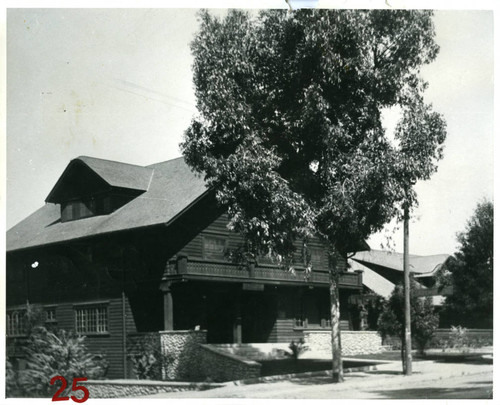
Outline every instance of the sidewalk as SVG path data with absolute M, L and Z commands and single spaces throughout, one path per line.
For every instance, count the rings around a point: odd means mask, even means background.
M 430 361 L 423 361 L 413 362 L 413 373 L 410 377 L 402 375 L 400 361 L 381 364 L 367 371 L 346 373 L 344 382 L 340 384 L 331 383 L 331 377 L 326 375 L 306 375 L 291 377 L 285 380 L 261 382 L 256 384 L 244 385 L 237 385 L 233 382 L 229 382 L 223 387 L 205 391 L 176 392 L 153 395 L 147 398 L 222 398 L 227 397 L 240 398 L 340 398 L 353 392 L 370 389 L 371 388 L 382 389 L 413 387 L 426 382 L 439 385 L 439 381 L 457 377 L 481 375 L 489 378 L 493 371 L 493 365 L 483 362 L 453 363 Z

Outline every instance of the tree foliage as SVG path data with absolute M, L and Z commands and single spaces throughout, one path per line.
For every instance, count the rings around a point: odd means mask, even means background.
M 222 20 L 204 11 L 199 14 L 200 28 L 192 43 L 194 81 L 198 113 L 186 132 L 181 148 L 188 164 L 204 175 L 206 181 L 215 191 L 218 202 L 228 210 L 230 228 L 245 236 L 247 249 L 252 256 L 269 255 L 293 268 L 294 241 L 300 239 L 307 248 L 307 240 L 315 234 L 330 248 L 330 284 L 333 364 L 334 380 L 341 381 L 338 279 L 336 248 L 343 255 L 399 213 L 403 204 L 415 205 L 417 199 L 410 186 L 418 179 L 427 179 L 436 169 L 445 135 L 445 121 L 422 100 L 426 84 L 419 76 L 420 67 L 435 60 L 437 49 L 431 11 L 333 10 L 304 9 L 299 11 L 265 10 L 256 15 L 231 9 Z M 381 116 L 383 109 L 400 106 L 403 112 L 393 143 L 382 126 Z
M 301 10 L 290 13 L 280 10 L 265 10 L 254 16 L 244 11 L 230 10 L 225 18 L 219 19 L 204 11 L 199 14 L 200 28 L 192 44 L 194 79 L 199 115 L 193 119 L 181 147 L 188 163 L 204 175 L 208 184 L 214 188 L 219 202 L 228 208 L 231 228 L 246 236 L 254 253 L 275 255 L 279 258 L 290 258 L 294 241 L 318 235 L 342 251 L 349 251 L 351 242 L 362 240 L 385 224 L 398 213 L 401 204 L 409 198 L 414 204 L 416 196 L 405 194 L 405 182 L 428 178 L 435 170 L 445 136 L 444 121 L 424 103 L 422 95 L 426 85 L 419 76 L 420 67 L 434 60 L 438 51 L 434 38 L 432 13 L 428 11 Z M 403 119 L 395 134 L 395 143 L 388 138 L 381 123 L 381 111 L 396 105 L 403 107 Z
M 434 310 L 431 297 L 421 298 L 417 298 L 413 293 L 416 287 L 414 282 L 411 282 L 411 289 L 410 309 L 411 315 L 411 330 L 412 338 L 416 341 L 417 347 L 422 354 L 434 335 L 439 323 L 439 316 Z M 385 305 L 378 322 L 378 330 L 383 337 L 391 336 L 395 336 L 399 337 L 403 346 L 405 342 L 405 329 L 404 290 L 402 285 L 396 285 L 391 295 Z
M 445 308 L 447 313 L 453 315 L 452 320 L 469 327 L 491 328 L 493 324 L 493 270 L 494 266 L 493 247 L 493 235 L 494 207 L 492 201 L 483 201 L 478 204 L 472 217 L 468 222 L 465 231 L 458 234 L 457 238 L 460 244 L 459 250 L 454 254 L 454 259 L 449 262 L 448 269 L 451 273 L 451 282 L 453 286 L 453 295 L 447 298 Z

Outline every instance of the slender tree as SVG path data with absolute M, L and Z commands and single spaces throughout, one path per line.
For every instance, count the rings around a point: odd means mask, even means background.
M 404 121 L 396 135 L 397 146 L 387 136 L 381 124 L 382 109 L 398 105 L 403 107 L 403 117 L 433 117 L 442 122 L 423 101 L 422 95 L 426 85 L 418 76 L 421 66 L 434 60 L 438 52 L 430 11 L 399 11 L 303 10 L 293 12 L 266 10 L 254 16 L 242 11 L 232 10 L 222 19 L 215 18 L 206 11 L 199 13 L 200 28 L 192 44 L 194 80 L 198 112 L 188 129 L 181 147 L 187 162 L 196 170 L 203 173 L 208 184 L 215 189 L 218 202 L 229 209 L 230 228 L 245 236 L 249 253 L 270 255 L 293 269 L 294 240 L 301 239 L 307 247 L 307 239 L 316 234 L 330 247 L 330 280 L 332 335 L 332 363 L 334 382 L 343 380 L 340 352 L 339 307 L 338 285 L 339 281 L 338 258 L 351 250 L 354 243 L 366 238 L 399 213 L 407 190 L 413 205 L 416 200 L 414 193 L 406 188 L 403 180 L 425 178 L 419 171 L 435 164 L 444 135 L 415 131 L 404 131 L 411 123 Z
M 379 316 L 377 328 L 383 337 L 394 336 L 400 338 L 401 342 L 401 356 L 403 361 L 405 356 L 405 300 L 403 286 L 398 283 L 395 287 L 389 298 L 384 305 L 383 310 Z M 420 354 L 424 354 L 426 347 L 433 337 L 438 326 L 439 322 L 439 316 L 435 311 L 430 297 L 417 297 L 412 293 L 410 306 L 412 323 L 411 332 L 416 341 Z M 411 290 L 413 291 L 417 288 L 414 281 L 411 282 Z

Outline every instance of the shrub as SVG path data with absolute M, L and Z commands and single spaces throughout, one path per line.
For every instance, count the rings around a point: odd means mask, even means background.
M 19 387 L 17 382 L 18 378 L 17 374 L 11 362 L 7 356 L 6 361 L 6 368 L 5 385 L 5 389 L 6 397 L 13 397 L 17 396 Z
M 424 353 L 425 349 L 434 336 L 439 322 L 439 316 L 434 311 L 430 297 L 424 299 L 418 298 L 412 292 L 410 302 L 411 310 L 411 328 L 412 336 L 420 353 Z M 398 336 L 401 340 L 401 349 L 404 350 L 405 338 L 404 290 L 402 285 L 396 285 L 389 299 L 386 303 L 378 321 L 378 330 L 384 340 L 389 336 Z M 413 281 L 411 287 L 413 292 L 416 288 Z
M 77 335 L 73 332 L 68 332 L 61 330 L 56 333 L 49 331 L 43 327 L 35 327 L 30 335 L 25 350 L 27 365 L 26 369 L 19 371 L 19 386 L 23 394 L 32 397 L 51 397 L 59 387 L 59 385 L 50 385 L 50 380 L 55 376 L 62 376 L 70 383 L 63 394 L 67 395 L 71 390 L 71 382 L 74 378 L 85 377 L 89 379 L 95 379 L 103 377 L 107 370 L 107 363 L 102 357 L 89 353 L 84 343 L 85 337 Z
M 163 376 L 163 372 L 166 366 L 170 362 L 170 357 L 162 352 L 159 339 L 159 335 L 155 333 L 151 333 L 143 336 L 136 340 L 131 342 L 128 349 L 129 353 L 128 357 L 131 361 L 133 370 L 138 379 L 161 380 Z
M 439 323 L 439 316 L 434 311 L 431 298 L 429 297 L 423 299 L 417 299 L 414 305 L 414 310 L 412 316 L 412 334 L 415 340 L 419 353 L 423 354 L 434 336 Z
M 291 351 L 291 356 L 296 362 L 301 354 L 309 349 L 307 345 L 305 345 L 304 339 L 301 338 L 297 343 L 293 340 L 292 341 L 289 346 L 289 347 Z
M 467 328 L 460 326 L 451 326 L 450 339 L 450 341 L 451 347 L 456 348 L 464 348 L 468 343 L 468 332 Z

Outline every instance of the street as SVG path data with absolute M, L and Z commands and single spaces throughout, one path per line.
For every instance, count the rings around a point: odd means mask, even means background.
M 404 388 L 403 384 L 375 388 L 361 389 L 352 392 L 348 391 L 341 392 L 336 398 L 347 399 L 492 399 L 493 385 L 493 379 L 491 374 L 478 374 L 478 375 L 454 377 L 437 380 L 411 384 L 411 388 Z
M 189 392 L 174 392 L 153 395 L 149 398 L 256 398 L 281 399 L 432 399 L 492 399 L 493 385 L 493 368 L 491 364 L 468 364 L 460 363 L 448 364 L 429 362 L 423 362 L 416 365 L 417 369 L 411 377 L 403 376 L 394 366 L 380 367 L 379 371 L 358 372 L 347 374 L 342 384 L 333 384 L 330 377 L 324 376 L 295 378 L 286 380 L 248 385 L 235 385 L 229 384 L 223 387 L 205 391 Z

